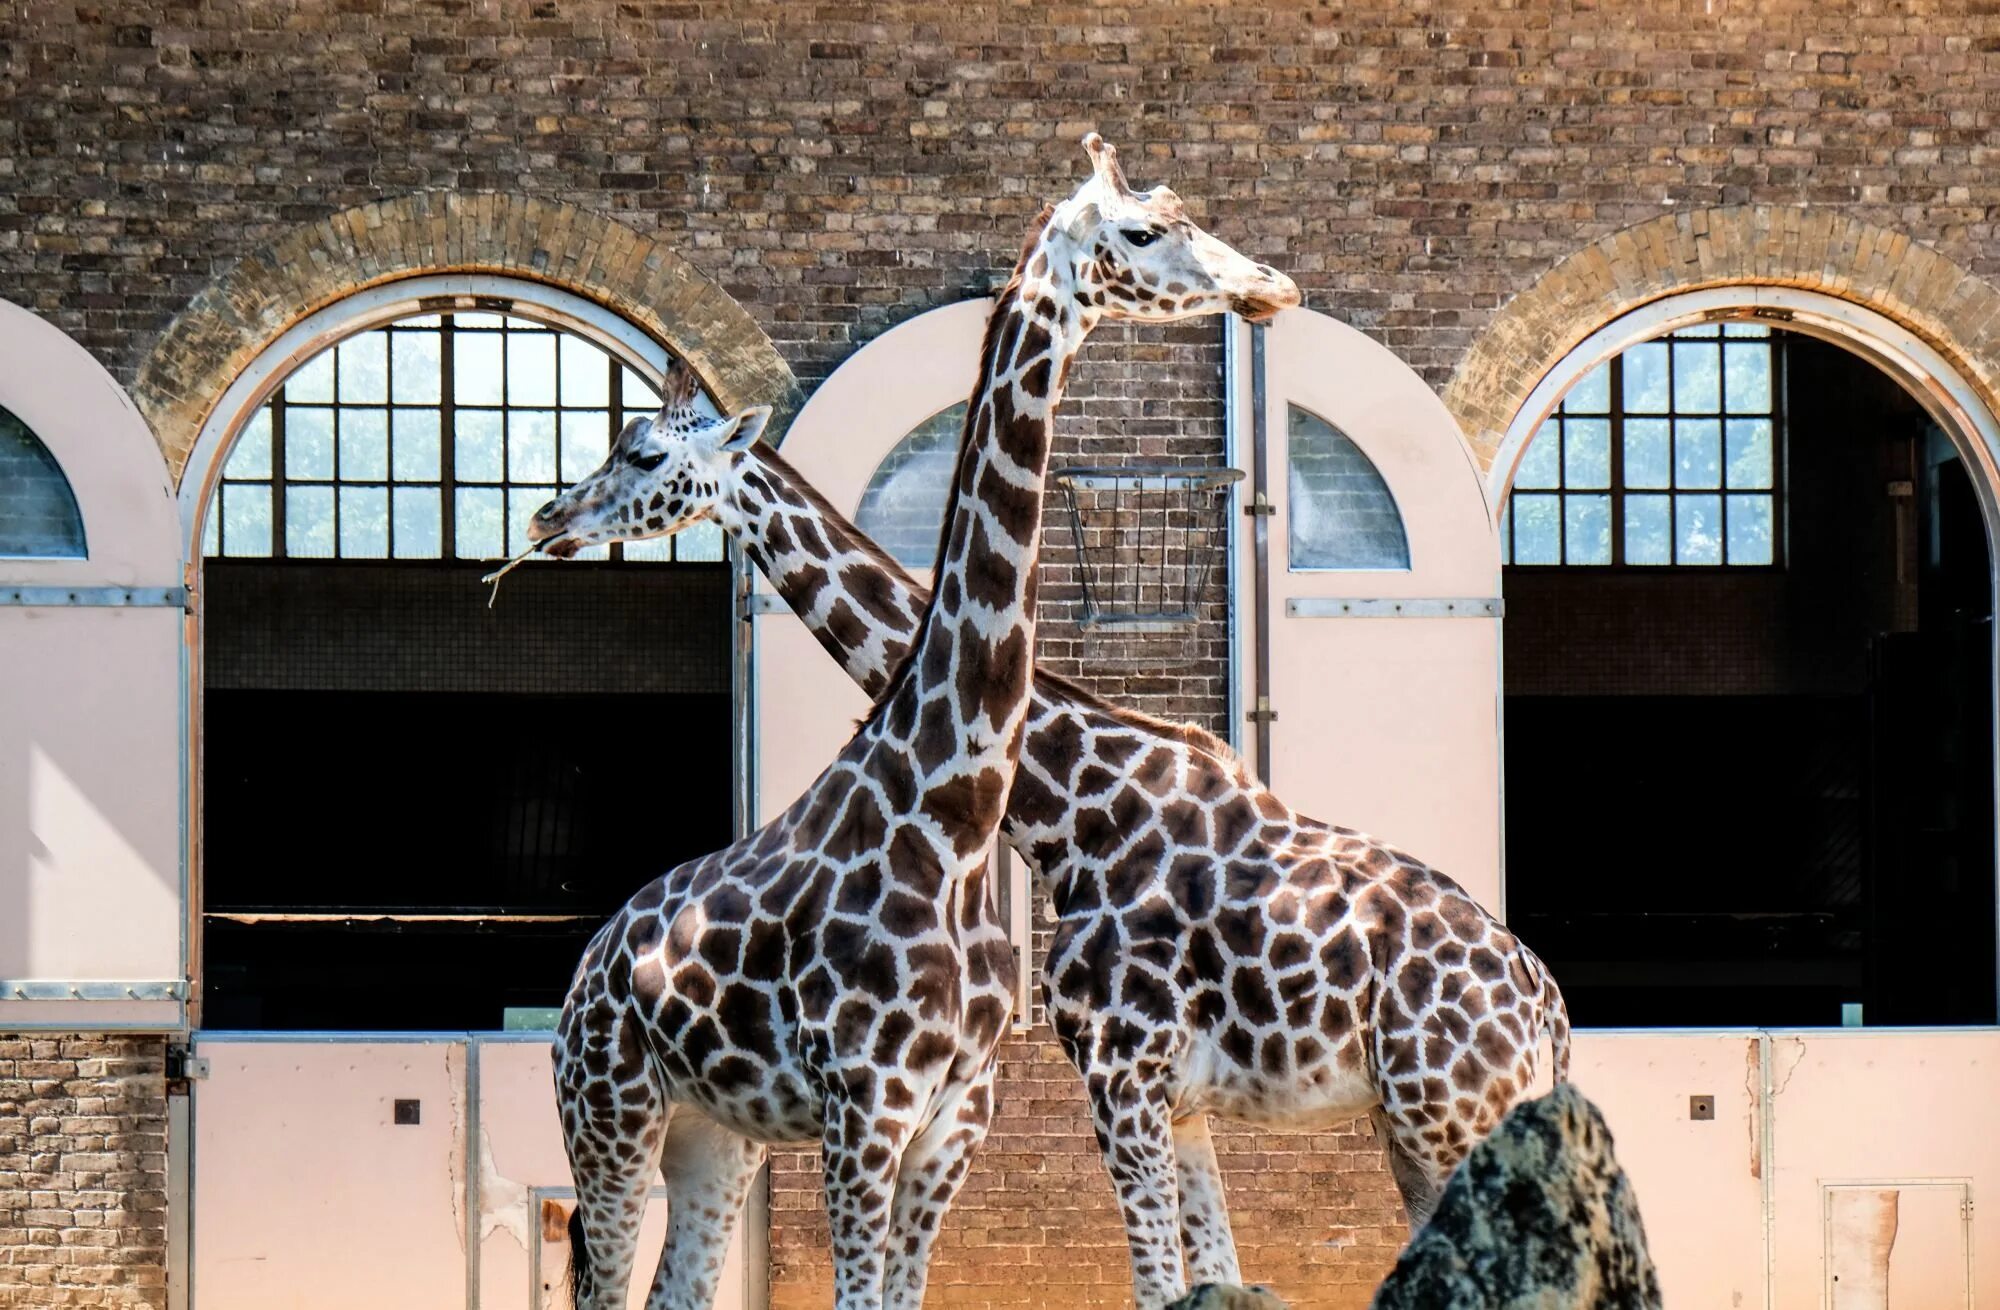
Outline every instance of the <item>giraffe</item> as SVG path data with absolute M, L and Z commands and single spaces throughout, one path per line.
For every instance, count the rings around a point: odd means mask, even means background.
M 1082 1075 L 1131 1240 L 1136 1302 L 1146 1310 L 1170 1303 L 1192 1283 L 1241 1283 L 1207 1115 L 1273 1126 L 1324 1126 L 1371 1114 L 1413 1227 L 1421 1226 L 1457 1163 L 1532 1086 L 1546 1035 L 1559 1082 L 1568 1076 L 1568 1018 L 1559 990 L 1541 962 L 1448 878 L 1375 840 L 1298 815 L 1255 780 L 1227 746 L 1205 733 L 1108 704 L 1061 678 L 1036 670 L 1023 752 L 1002 828 L 1060 914 L 1044 985 L 1051 1018 Z M 908 649 L 927 599 L 924 590 L 769 447 L 723 421 L 692 417 L 693 375 L 676 365 L 663 415 L 628 429 L 603 466 L 541 508 L 531 530 L 557 555 L 615 539 L 671 533 L 692 522 L 716 520 L 858 685 L 875 696 Z
M 669 1235 L 647 1304 L 657 1310 L 706 1310 L 750 1179 L 769 1143 L 821 1142 L 838 1307 L 920 1307 L 931 1242 L 990 1120 L 996 1047 L 1011 1004 L 1014 962 L 982 877 L 1018 756 L 1029 695 L 1041 512 L 1053 414 L 1076 350 L 1104 318 L 1166 321 L 1233 309 L 1261 320 L 1298 301 L 1296 286 L 1194 226 L 1171 191 L 1132 192 L 1111 150 L 1094 133 L 1085 139 L 1094 173 L 1070 199 L 1042 213 L 990 318 L 943 531 L 937 585 L 867 719 L 830 765 L 782 815 L 730 847 L 677 868 L 638 891 L 587 946 L 562 1010 L 554 1046 L 556 1089 L 579 1202 L 570 1227 L 577 1304 L 601 1310 L 622 1300 L 651 1178 L 665 1169 Z M 654 529 L 715 488 L 698 475 L 659 488 L 640 510 L 639 527 Z M 753 411 L 724 421 L 721 441 L 753 440 L 767 416 Z M 663 466 L 627 427 L 620 454 L 642 473 Z

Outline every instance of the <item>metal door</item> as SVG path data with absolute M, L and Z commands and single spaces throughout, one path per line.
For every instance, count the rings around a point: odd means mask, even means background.
M 1263 330 L 1234 324 L 1232 436 L 1238 458 L 1253 465 L 1249 529 L 1238 534 L 1239 698 L 1247 717 L 1245 751 L 1287 801 L 1315 817 L 1370 832 L 1450 874 L 1492 910 L 1500 907 L 1500 567 L 1497 537 L 1477 466 L 1450 414 L 1422 379 L 1383 345 L 1323 314 L 1294 309 Z

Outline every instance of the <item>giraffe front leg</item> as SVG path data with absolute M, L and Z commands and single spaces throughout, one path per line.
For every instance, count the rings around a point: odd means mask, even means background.
M 1194 1114 L 1172 1123 L 1172 1140 L 1177 1169 L 1180 1232 L 1189 1283 L 1242 1284 L 1219 1164 L 1216 1157 L 1206 1114 Z
M 904 1113 L 888 1111 L 877 1096 L 862 1100 L 836 1094 L 827 1100 L 823 1145 L 825 1193 L 835 1274 L 835 1310 L 875 1310 L 883 1305 L 886 1255 L 899 1163 L 912 1126 Z
M 989 1130 L 994 1104 L 993 1087 L 998 1063 L 990 1055 L 981 1074 L 950 1093 L 929 1125 L 912 1142 L 902 1159 L 897 1184 L 888 1252 L 885 1303 L 888 1310 L 919 1310 L 923 1303 L 932 1244 L 944 1218 L 969 1173 L 973 1156 Z
M 668 1196 L 668 1233 L 646 1305 L 648 1310 L 711 1310 L 747 1192 L 766 1153 L 764 1148 L 688 1107 L 681 1107 L 670 1126 L 661 1160 Z
M 1177 1224 L 1179 1208 L 1174 1146 L 1165 1094 L 1158 1082 L 1132 1070 L 1121 1070 L 1101 1080 L 1090 1079 L 1093 1125 L 1127 1230 L 1133 1270 L 1133 1294 L 1138 1310 L 1157 1310 L 1186 1294 Z

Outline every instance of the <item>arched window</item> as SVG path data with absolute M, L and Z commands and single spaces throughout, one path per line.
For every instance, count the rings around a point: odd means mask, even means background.
M 899 563 L 912 568 L 927 569 L 934 565 L 959 439 L 967 412 L 967 403 L 962 401 L 934 414 L 903 437 L 875 469 L 864 491 L 856 515 L 856 524 Z
M 0 406 L 0 557 L 25 558 L 83 558 L 86 554 L 84 527 L 76 498 L 65 475 L 50 452 L 23 420 Z
M 1288 560 L 1292 569 L 1409 569 L 1410 555 L 1404 524 L 1394 498 L 1377 468 L 1352 440 L 1321 417 L 1295 404 L 1288 406 Z
M 494 559 L 523 550 L 527 523 L 537 506 L 602 462 L 611 437 L 630 416 L 656 410 L 660 396 L 645 379 L 593 342 L 524 317 L 486 313 L 445 313 L 410 317 L 348 336 L 295 370 L 245 425 L 226 463 L 205 529 L 204 552 L 209 556 L 308 559 Z M 578 558 L 713 561 L 723 558 L 720 530 L 706 523 L 664 540 L 580 551 Z
M 1504 562 L 1517 565 L 1770 566 L 1778 562 L 1780 505 L 1776 478 L 1783 435 L 1782 389 L 1777 385 L 1784 341 L 1763 324 L 1705 324 L 1633 346 L 1584 375 L 1532 437 L 1517 467 L 1501 533 Z

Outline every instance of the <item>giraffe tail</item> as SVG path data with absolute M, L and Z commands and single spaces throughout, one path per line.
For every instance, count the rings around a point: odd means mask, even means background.
M 1571 1028 L 1566 1005 L 1560 989 L 1547 965 L 1535 956 L 1541 979 L 1540 1007 L 1542 1016 L 1542 1030 L 1550 1039 L 1552 1051 L 1553 1081 L 1557 1086 L 1569 1081 Z
M 584 1298 L 590 1294 L 590 1272 L 588 1240 L 580 1205 L 572 1209 L 568 1223 L 570 1257 L 567 1276 L 569 1303 L 573 1310 L 582 1305 Z

